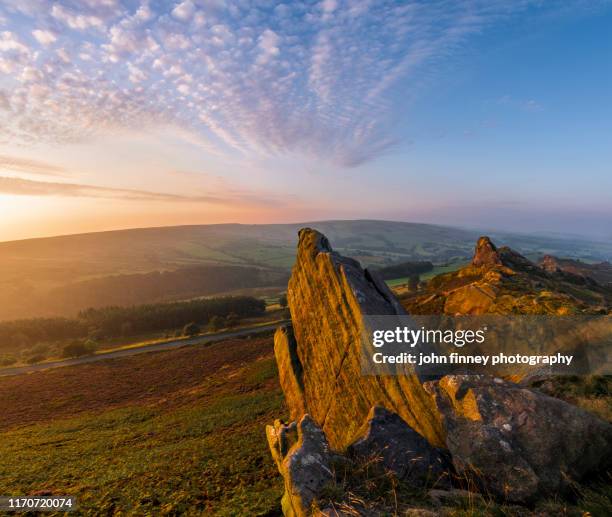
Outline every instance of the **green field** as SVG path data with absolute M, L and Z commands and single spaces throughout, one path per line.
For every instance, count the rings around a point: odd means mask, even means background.
M 431 271 L 419 275 L 421 281 L 428 280 L 440 274 L 456 271 L 470 263 L 467 261 L 461 260 L 442 265 L 435 265 Z M 387 285 L 392 288 L 404 285 L 408 283 L 410 277 L 399 277 L 401 278 L 392 279 L 386 281 Z
M 208 407 L 186 407 L 171 413 L 153 409 L 137 407 L 107 411 L 99 415 L 87 415 L 50 424 L 41 424 L 5 433 L 0 448 L 4 468 L 0 467 L 1 476 L 0 489 L 3 494 L 22 495 L 42 490 L 64 495 L 75 495 L 86 514 L 105 514 L 121 508 L 136 515 L 152 512 L 164 515 L 177 513 L 200 515 L 204 510 L 224 515 L 265 513 L 278 507 L 281 494 L 275 468 L 269 459 L 263 429 L 281 410 L 281 395 L 277 393 L 258 393 L 224 397 Z
M 268 452 L 264 427 L 284 413 L 282 393 L 278 387 L 270 338 L 240 342 L 229 355 L 218 345 L 196 349 L 185 349 L 117 362 L 109 368 L 103 365 L 60 369 L 39 374 L 37 381 L 65 389 L 67 384 L 93 372 L 110 383 L 115 379 L 113 370 L 135 371 L 145 362 L 156 370 L 151 378 L 115 388 L 111 385 L 101 388 L 105 396 L 94 395 L 86 382 L 73 393 L 46 394 L 49 405 L 46 412 L 29 411 L 30 419 L 38 420 L 27 425 L 19 424 L 18 414 L 9 409 L 1 416 L 0 465 L 0 493 L 14 495 L 45 493 L 76 496 L 83 515 L 203 515 L 272 515 L 280 506 L 282 483 Z M 208 354 L 224 354 L 220 370 L 215 371 L 204 365 L 199 366 L 201 377 L 185 374 L 177 380 L 181 364 L 195 360 L 204 361 Z M 0 394 L 23 397 L 36 388 L 21 377 L 0 379 Z M 95 411 L 87 410 L 94 398 L 102 405 Z M 176 359 L 176 368 L 162 364 Z M 252 348 L 242 352 L 240 343 Z M 126 399 L 117 405 L 116 396 Z M 155 376 L 159 381 L 147 385 Z

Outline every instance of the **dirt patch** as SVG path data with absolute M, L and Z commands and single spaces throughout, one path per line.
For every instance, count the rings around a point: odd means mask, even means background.
M 206 398 L 215 396 L 221 392 L 234 393 L 253 389 L 240 373 L 259 360 L 268 359 L 273 356 L 273 342 L 271 337 L 251 339 L 234 339 L 207 345 L 186 347 L 174 350 L 148 353 L 75 366 L 65 367 L 16 376 L 0 378 L 0 430 L 38 422 L 70 417 L 82 412 L 100 410 L 132 404 L 160 404 L 177 405 L 196 398 Z M 268 383 L 275 384 L 275 379 Z

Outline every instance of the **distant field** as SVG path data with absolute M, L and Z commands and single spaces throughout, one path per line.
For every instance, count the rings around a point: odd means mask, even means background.
M 437 275 L 449 272 L 456 271 L 462 267 L 468 264 L 469 261 L 460 260 L 462 261 L 457 261 L 447 264 L 434 266 L 434 270 L 419 275 L 421 281 L 430 279 Z M 393 279 L 385 281 L 388 286 L 393 288 L 404 285 L 409 282 L 409 277 L 403 277 L 399 278 Z
M 60 495 L 68 494 L 77 496 L 83 515 L 107 515 L 119 511 L 124 515 L 202 515 L 277 515 L 283 485 L 267 450 L 264 427 L 285 412 L 277 378 L 271 338 L 228 341 L 202 347 L 192 347 L 0 379 L 0 494 L 23 495 L 42 491 Z
M 93 304 L 125 304 L 173 300 L 250 288 L 278 287 L 285 283 L 285 276 L 294 261 L 298 229 L 308 225 L 325 233 L 335 250 L 357 259 L 367 266 L 384 266 L 400 262 L 425 260 L 440 264 L 466 260 L 471 256 L 476 240 L 482 232 L 434 225 L 388 221 L 356 220 L 352 221 L 326 221 L 271 225 L 205 225 L 125 230 L 0 243 L 0 320 L 52 315 L 74 315 L 75 311 Z M 574 237 L 545 237 L 494 232 L 490 233 L 498 245 L 509 245 L 525 255 L 537 257 L 544 253 L 593 261 L 612 259 L 612 242 L 596 242 Z M 198 276 L 193 268 L 226 267 L 225 278 L 219 269 Z

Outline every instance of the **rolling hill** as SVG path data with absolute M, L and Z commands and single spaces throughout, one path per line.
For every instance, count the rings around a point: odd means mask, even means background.
M 137 284 L 142 292 L 154 292 L 156 301 L 227 292 L 237 288 L 234 282 L 227 285 L 211 280 L 215 274 L 212 269 L 210 286 L 201 275 L 197 286 L 186 293 L 169 287 L 167 292 L 144 284 L 159 282 L 159 277 L 152 272 L 172 272 L 170 276 L 183 279 L 187 268 L 221 266 L 228 268 L 244 268 L 239 276 L 255 279 L 252 284 L 241 282 L 238 287 L 283 286 L 285 274 L 293 263 L 298 229 L 305 226 L 315 227 L 326 234 L 335 244 L 337 250 L 368 265 L 383 266 L 411 260 L 427 260 L 439 265 L 469 258 L 480 231 L 415 223 L 366 220 L 257 225 L 227 224 L 134 229 L 4 242 L 0 243 L 0 319 L 53 315 L 74 314 L 77 298 L 88 304 L 93 299 L 104 305 L 106 299 L 120 304 L 123 299 L 120 289 Z M 496 242 L 509 245 L 532 259 L 547 254 L 590 261 L 612 259 L 612 244 L 570 238 L 535 236 L 489 232 Z M 132 294 L 123 303 L 147 302 Z

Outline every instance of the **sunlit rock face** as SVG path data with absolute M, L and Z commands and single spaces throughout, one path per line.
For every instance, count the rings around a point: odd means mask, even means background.
M 485 376 L 471 376 L 449 375 L 438 381 L 426 383 L 426 387 L 433 395 L 443 419 L 447 435 L 447 446 L 459 476 L 471 477 L 489 493 L 500 499 L 515 502 L 531 502 L 543 496 L 561 493 L 570 490 L 573 482 L 595 472 L 604 472 L 610 465 L 612 454 L 612 425 L 575 406 L 513 383 Z
M 362 269 L 358 262 L 334 252 L 325 236 L 313 229 L 302 229 L 299 234 L 297 258 L 288 287 L 288 301 L 293 324 L 292 338 L 288 338 L 287 331 L 279 331 L 276 336 L 275 347 L 281 382 L 293 420 L 307 412 L 322 427 L 332 447 L 342 449 L 351 443 L 372 406 L 379 404 L 395 412 L 415 430 L 434 445 L 443 445 L 444 438 L 437 412 L 431 398 L 423 389 L 421 379 L 413 372 L 405 376 L 362 376 L 360 361 L 360 347 L 365 315 L 406 315 L 404 310 L 384 282 L 372 272 Z

